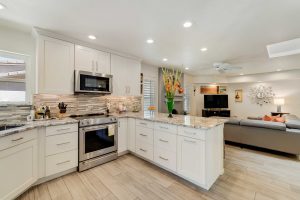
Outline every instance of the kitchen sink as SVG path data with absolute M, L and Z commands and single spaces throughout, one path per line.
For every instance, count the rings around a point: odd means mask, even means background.
M 0 131 L 11 129 L 24 126 L 24 124 L 19 124 L 21 125 L 0 125 Z

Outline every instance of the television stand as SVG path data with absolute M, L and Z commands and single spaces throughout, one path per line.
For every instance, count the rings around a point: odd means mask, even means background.
M 230 117 L 230 110 L 214 109 L 203 109 L 202 112 L 202 117 L 209 117 L 213 116 L 224 117 Z

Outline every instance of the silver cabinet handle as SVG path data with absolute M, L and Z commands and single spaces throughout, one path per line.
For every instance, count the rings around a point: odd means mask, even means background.
M 197 133 L 193 132 L 190 132 L 184 131 L 184 133 L 189 134 L 195 135 Z
M 147 152 L 147 150 L 140 148 L 141 151 L 146 152 Z
M 57 129 L 57 131 L 66 131 L 71 129 L 69 128 L 64 128 L 60 129 Z
M 167 143 L 169 142 L 167 140 L 159 139 L 159 141 Z
M 142 122 L 139 123 L 142 125 L 148 125 L 146 123 Z
M 18 141 L 24 139 L 23 137 L 19 137 L 21 138 L 10 140 L 13 142 Z
M 168 127 L 160 126 L 161 129 L 170 129 Z
M 196 141 L 184 139 L 184 141 L 191 143 L 196 143 Z
M 65 164 L 71 162 L 70 160 L 62 162 L 56 164 L 56 165 L 60 165 Z
M 55 145 L 59 146 L 69 144 L 71 142 L 66 142 L 57 144 Z
M 161 156 L 158 157 L 163 160 L 168 161 L 168 159 Z
M 96 70 L 98 73 L 98 61 L 96 61 Z
M 139 134 L 142 136 L 148 136 L 144 134 L 143 134 Z

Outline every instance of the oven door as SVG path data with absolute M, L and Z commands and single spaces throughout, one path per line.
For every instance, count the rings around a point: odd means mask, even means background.
M 103 74 L 95 73 L 84 71 L 75 71 L 75 92 L 81 92 L 100 93 L 112 93 L 112 75 Z
M 95 126 L 80 128 L 79 131 L 79 161 L 83 161 L 88 159 L 106 154 L 112 152 L 117 151 L 117 149 L 118 143 L 117 145 L 118 137 L 117 130 L 118 128 L 117 123 L 113 123 L 115 124 L 103 125 Z

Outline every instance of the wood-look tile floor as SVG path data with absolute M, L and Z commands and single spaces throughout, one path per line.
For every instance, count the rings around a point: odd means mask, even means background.
M 300 162 L 292 159 L 274 155 L 227 145 L 226 147 L 225 172 L 217 181 L 209 191 L 201 189 L 167 172 L 132 155 L 125 155 L 116 160 L 80 173 L 76 172 L 51 181 L 34 187 L 29 190 L 17 199 L 39 200 L 69 200 L 73 199 L 84 200 L 104 199 L 105 200 L 157 200 L 155 199 L 178 200 L 182 199 L 191 200 L 197 199 L 218 200 L 241 200 L 245 199 L 254 200 L 269 200 L 273 199 L 280 200 L 292 199 L 296 200 L 300 200 Z

